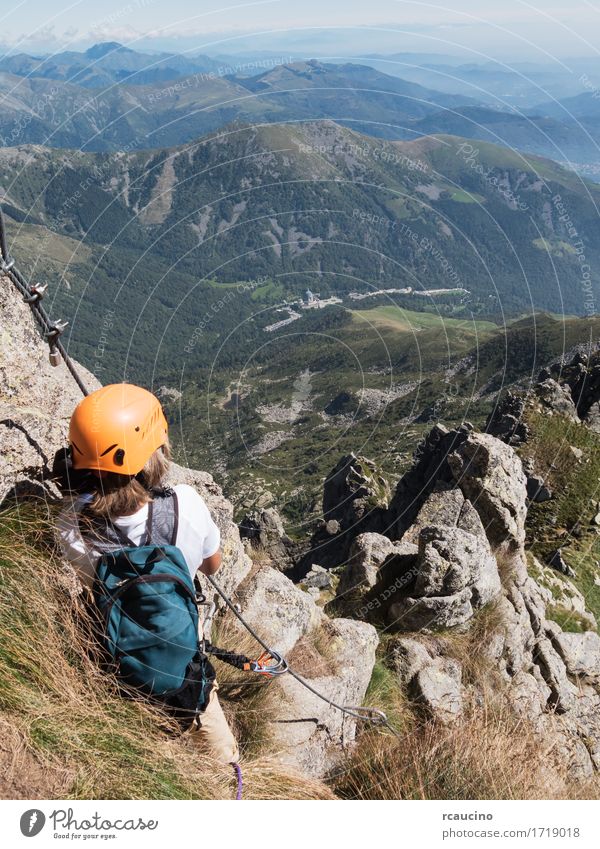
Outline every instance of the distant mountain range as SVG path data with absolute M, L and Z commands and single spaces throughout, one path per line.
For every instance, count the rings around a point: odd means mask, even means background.
M 329 121 L 252 127 L 232 126 L 187 146 L 113 156 L 29 147 L 0 150 L 0 197 L 18 235 L 16 250 L 29 243 L 33 263 L 42 262 L 46 275 L 50 248 L 65 260 L 55 268 L 70 282 L 71 290 L 59 289 L 68 300 L 74 298 L 83 280 L 93 280 L 77 315 L 87 313 L 90 326 L 115 298 L 143 299 L 123 312 L 143 310 L 151 279 L 157 278 L 158 298 L 151 307 L 159 310 L 163 295 L 168 303 L 186 303 L 186 309 L 177 313 L 177 340 L 189 336 L 198 320 L 196 300 L 187 301 L 190 288 L 200 296 L 201 315 L 232 281 L 261 280 L 261 288 L 227 306 L 228 321 L 240 322 L 241 303 L 274 305 L 299 296 L 308 287 L 325 295 L 407 286 L 418 292 L 438 287 L 469 290 L 466 304 L 455 298 L 453 312 L 494 317 L 540 309 L 584 315 L 589 298 L 600 298 L 600 246 L 597 239 L 597 209 L 600 204 L 600 188 L 545 159 L 514 153 L 501 147 L 443 135 L 405 143 L 375 140 Z M 216 330 L 213 326 L 202 334 L 202 344 L 211 348 Z M 278 319 L 271 313 L 256 323 L 257 332 Z M 593 273 L 583 274 L 581 255 Z M 129 339 L 128 324 L 117 338 Z M 219 332 L 226 332 L 225 316 L 221 316 Z
M 3 106 L 0 116 L 0 145 L 9 146 L 31 143 L 93 151 L 135 150 L 166 147 L 186 143 L 235 121 L 256 124 L 327 119 L 379 138 L 410 140 L 431 134 L 449 134 L 486 141 L 580 165 L 598 166 L 598 149 L 600 100 L 592 90 L 563 101 L 541 102 L 520 112 L 457 93 L 438 90 L 363 65 L 347 63 L 329 64 L 313 60 L 279 65 L 274 57 L 265 71 L 256 60 L 255 66 L 223 65 L 208 57 L 186 57 L 169 54 L 149 55 L 111 43 L 98 45 L 83 53 L 65 53 L 40 59 L 22 55 L 0 60 L 0 94 Z M 427 78 L 441 80 L 445 75 L 431 75 Z M 478 66 L 472 73 L 489 73 Z
M 511 107 L 526 110 L 546 100 L 565 98 L 579 94 L 583 89 L 582 76 L 585 72 L 595 75 L 600 69 L 595 60 L 569 60 L 568 65 L 558 62 L 547 64 L 518 62 L 509 64 L 496 61 L 468 62 L 452 56 L 398 53 L 383 56 L 370 54 L 364 58 L 371 66 L 385 73 L 449 93 L 465 95 L 497 108 Z
M 84 52 L 68 51 L 42 57 L 35 57 L 23 53 L 0 58 L 0 71 L 20 77 L 49 79 L 78 85 L 87 88 L 101 88 L 116 83 L 126 82 L 131 85 L 142 85 L 155 84 L 200 72 L 209 72 L 219 66 L 218 62 L 206 56 L 187 57 L 182 55 L 164 53 L 152 54 L 138 52 L 115 42 L 106 42 L 95 45 Z

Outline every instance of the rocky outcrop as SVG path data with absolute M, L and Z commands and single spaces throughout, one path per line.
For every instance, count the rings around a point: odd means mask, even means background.
M 526 441 L 529 437 L 529 430 L 524 420 L 525 404 L 525 398 L 509 390 L 495 405 L 486 422 L 485 431 L 511 445 L 518 445 Z
M 387 482 L 380 473 L 373 461 L 352 454 L 341 458 L 341 459 L 325 480 L 323 498 L 323 514 L 325 521 L 333 520 L 338 521 L 343 529 L 351 527 L 362 520 L 373 511 L 387 508 L 390 493 Z
M 535 392 L 542 405 L 552 412 L 560 414 L 569 418 L 574 421 L 578 420 L 577 410 L 576 410 L 569 387 L 559 383 L 552 378 L 548 378 L 540 382 L 535 387 Z
M 568 390 L 573 403 L 576 409 L 577 416 L 595 430 L 600 408 L 600 352 L 596 351 L 590 355 L 580 350 L 569 360 L 565 362 L 561 361 L 553 365 L 550 370 L 551 375 Z
M 428 433 L 416 449 L 412 466 L 402 477 L 397 485 L 386 515 L 385 532 L 392 540 L 402 539 L 405 532 L 413 525 L 420 510 L 433 490 L 446 485 L 451 489 L 454 483 L 454 477 L 448 463 L 448 456 L 461 444 L 468 439 L 472 429 L 466 425 L 454 430 L 449 430 L 440 424 L 436 424 Z
M 451 723 L 462 714 L 464 703 L 464 688 L 462 684 L 462 671 L 460 665 L 455 659 L 443 656 L 440 652 L 441 647 L 440 643 L 427 645 L 414 638 L 406 637 L 398 637 L 392 642 L 389 652 L 390 663 L 418 710 L 423 711 L 432 718 L 445 724 Z
M 311 540 L 309 550 L 299 566 L 296 577 L 302 577 L 314 562 L 331 569 L 346 562 L 350 546 L 354 538 L 364 531 L 383 531 L 386 508 L 390 497 L 389 485 L 373 461 L 351 454 L 343 457 L 325 479 L 323 497 L 323 518 Z
M 427 527 L 420 532 L 418 553 L 414 563 L 415 579 L 407 594 L 396 593 L 387 615 L 388 626 L 402 630 L 427 630 L 451 627 L 468 622 L 477 610 L 495 598 L 500 593 L 500 583 L 496 562 L 484 535 L 477 536 L 460 528 L 439 525 Z
M 65 446 L 69 419 L 74 407 L 82 398 L 82 394 L 62 362 L 56 367 L 50 366 L 48 345 L 44 344 L 32 317 L 30 309 L 9 279 L 0 274 L 0 440 L 2 447 L 2 458 L 0 464 L 0 502 L 8 496 L 35 495 L 55 501 L 60 495 L 56 482 L 57 466 Z M 76 365 L 90 391 L 101 385 L 85 368 Z
M 364 554 L 363 580 L 373 585 L 361 599 L 358 615 L 401 632 L 391 643 L 389 661 L 415 710 L 443 723 L 454 722 L 467 703 L 473 707 L 495 697 L 531 722 L 545 744 L 558 754 L 574 776 L 587 777 L 600 765 L 600 640 L 594 632 L 567 633 L 551 618 L 556 603 L 577 614 L 577 621 L 594 628 L 594 618 L 585 608 L 585 599 L 566 579 L 534 560 L 531 567 L 538 580 L 529 574 L 525 543 L 525 524 L 528 502 L 527 475 L 513 447 L 487 433 L 481 434 L 468 427 L 450 431 L 437 424 L 417 449 L 412 467 L 400 480 L 388 510 L 386 529 L 389 545 L 378 544 L 384 558 L 372 563 Z M 468 638 L 483 607 L 493 611 L 484 644 L 472 643 L 469 651 L 481 654 L 482 680 L 462 675 L 463 660 L 443 632 L 454 629 Z M 495 684 L 485 692 L 484 678 L 489 675 Z M 401 554 L 388 546 L 411 546 Z M 356 552 L 364 552 L 364 543 L 357 541 Z M 551 580 L 565 583 L 560 592 Z M 558 397 L 562 406 L 566 395 L 562 389 Z
M 251 550 L 257 550 L 268 559 L 271 565 L 275 568 L 285 571 L 292 567 L 294 559 L 294 544 L 285 531 L 282 518 L 274 507 L 252 510 L 245 516 L 239 524 L 240 534 L 243 540 L 249 540 Z
M 378 533 L 369 532 L 358 535 L 351 544 L 347 563 L 341 575 L 336 594 L 336 600 L 339 606 L 345 610 L 350 611 L 357 608 L 365 595 L 376 583 L 379 570 L 388 557 L 398 551 L 397 546 L 386 537 Z
M 449 455 L 448 462 L 456 482 L 465 496 L 470 500 L 480 516 L 490 543 L 494 546 L 508 545 L 520 547 L 525 541 L 526 497 L 526 479 L 520 459 L 511 448 L 488 434 L 473 434 Z

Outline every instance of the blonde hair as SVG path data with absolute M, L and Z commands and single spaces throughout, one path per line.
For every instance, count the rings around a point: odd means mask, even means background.
M 152 454 L 141 471 L 135 476 L 124 475 L 110 472 L 103 477 L 98 477 L 96 481 L 96 489 L 88 506 L 89 511 L 96 515 L 112 520 L 121 516 L 130 515 L 152 500 L 152 490 L 160 488 L 168 471 L 171 454 L 168 441 Z

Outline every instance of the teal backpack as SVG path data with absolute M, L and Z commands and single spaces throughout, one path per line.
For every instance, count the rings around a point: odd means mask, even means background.
M 177 495 L 172 489 L 154 493 L 154 500 L 149 503 L 146 531 L 139 545 L 135 545 L 118 527 L 83 511 L 80 517 L 80 527 L 87 543 L 101 553 L 96 566 L 93 593 L 99 620 L 101 642 L 109 663 L 127 694 L 138 693 L 159 704 L 175 716 L 189 724 L 206 706 L 215 676 L 213 668 L 203 652 L 199 634 L 198 597 L 183 554 L 176 546 L 178 519 Z

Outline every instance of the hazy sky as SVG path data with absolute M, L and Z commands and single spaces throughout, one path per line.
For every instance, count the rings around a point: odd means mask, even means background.
M 474 60 L 486 56 L 552 61 L 555 57 L 600 55 L 600 0 L 449 0 L 429 3 L 404 0 L 262 0 L 251 2 L 224 0 L 75 0 L 2 0 L 0 7 L 0 42 L 12 52 L 54 51 L 71 47 L 78 50 L 98 41 L 115 40 L 143 49 L 164 49 L 210 53 L 295 50 L 317 55 L 350 55 L 359 53 L 404 51 L 465 54 Z

